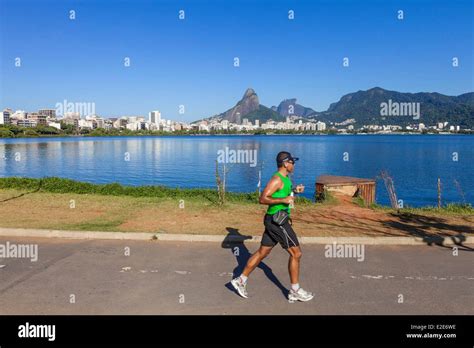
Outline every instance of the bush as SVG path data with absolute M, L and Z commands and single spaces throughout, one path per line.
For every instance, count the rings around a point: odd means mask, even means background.
M 318 194 L 316 191 L 315 196 L 315 201 L 318 203 L 323 203 L 332 204 L 336 202 L 337 202 L 337 200 L 331 192 L 326 189 L 324 189 L 324 191 Z
M 6 178 L 0 178 L 0 189 L 40 190 L 45 192 L 60 193 L 93 194 L 119 196 L 149 197 L 170 198 L 182 199 L 183 198 L 196 198 L 205 199 L 214 202 L 218 201 L 217 191 L 209 188 L 198 189 L 186 188 L 176 188 L 161 186 L 125 186 L 118 183 L 104 184 L 95 184 L 55 177 L 47 177 L 42 179 L 18 177 L 10 177 Z M 256 203 L 258 200 L 258 193 L 227 193 L 226 197 L 229 202 L 241 202 Z M 305 202 L 304 198 L 301 202 Z
M 357 196 L 352 198 L 352 202 L 360 207 L 364 208 L 368 206 L 367 205 L 364 200 L 361 196 Z
M 16 135 L 24 132 L 24 127 L 20 127 L 16 125 L 12 124 L 8 124 L 10 125 L 5 125 L 5 128 L 9 129 L 12 133 L 13 131 L 14 135 Z
M 35 178 L 15 177 L 8 177 L 6 178 L 0 178 L 0 189 L 16 189 L 32 191 L 39 191 L 57 193 L 94 194 L 101 195 L 122 196 L 145 197 L 171 198 L 175 199 L 191 198 L 197 198 L 206 200 L 218 204 L 218 198 L 217 190 L 209 188 L 177 188 L 162 186 L 126 186 L 118 183 L 102 184 L 95 184 L 56 177 L 47 177 L 39 179 Z M 230 202 L 247 203 L 257 203 L 259 196 L 257 191 L 249 193 L 226 192 L 226 201 Z M 296 197 L 296 204 L 304 205 L 313 204 L 311 200 L 304 197 Z
M 418 214 L 422 213 L 441 214 L 449 214 L 474 215 L 474 208 L 471 204 L 467 203 L 449 203 L 449 204 L 442 206 L 439 208 L 436 206 L 432 206 L 416 207 L 406 206 L 403 208 L 398 210 L 398 213 L 403 214 Z M 374 205 L 373 208 L 388 211 L 395 211 L 391 207 L 376 205 Z
M 3 138 L 10 138 L 15 136 L 15 135 L 10 129 L 1 127 L 3 128 L 0 128 L 0 137 Z
M 23 134 L 25 135 L 23 136 L 33 137 L 37 137 L 39 135 L 35 130 L 31 129 L 25 129 Z
M 104 129 L 98 128 L 96 129 L 95 129 L 88 134 L 91 136 L 102 136 L 107 135 L 107 133 Z
M 56 135 L 60 133 L 60 129 L 59 131 L 57 128 L 49 126 L 38 126 L 34 129 L 37 133 L 41 134 L 50 135 Z

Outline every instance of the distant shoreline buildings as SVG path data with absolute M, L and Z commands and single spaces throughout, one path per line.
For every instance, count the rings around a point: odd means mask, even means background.
M 264 123 L 260 123 L 260 120 L 256 119 L 253 124 L 246 118 L 242 118 L 242 124 L 232 123 L 227 120 L 204 120 L 197 122 L 198 131 L 226 131 L 226 130 L 239 132 L 263 130 L 281 130 L 304 131 L 315 131 L 322 132 L 327 129 L 326 123 L 319 121 L 304 122 L 303 120 L 295 116 L 291 117 L 286 117 L 286 122 L 278 122 L 270 120 Z
M 402 132 L 430 132 L 453 133 L 472 130 L 468 129 L 463 129 L 458 125 L 452 125 L 447 122 L 440 122 L 434 125 L 426 125 L 422 123 L 414 123 L 406 126 L 394 125 L 381 125 L 369 124 L 355 128 L 355 119 L 348 119 L 339 123 L 327 123 L 320 121 L 303 119 L 297 116 L 287 116 L 285 121 L 278 122 L 271 120 L 262 123 L 257 118 L 253 123 L 244 117 L 241 124 L 233 123 L 223 119 L 208 119 L 189 123 L 164 119 L 159 110 L 150 111 L 147 119 L 143 116 L 124 116 L 116 118 L 105 118 L 94 114 L 83 117 L 80 112 L 66 112 L 59 118 L 55 109 L 41 109 L 31 112 L 6 108 L 0 115 L 0 125 L 13 125 L 28 128 L 33 128 L 39 126 L 49 126 L 60 130 L 67 126 L 75 128 L 79 131 L 100 129 L 109 130 L 118 129 L 116 130 L 126 129 L 132 131 L 138 131 L 143 130 L 169 132 L 182 131 L 219 132 L 231 132 L 242 133 L 262 131 L 290 131 L 313 132 L 351 133 L 358 132 L 384 134 Z

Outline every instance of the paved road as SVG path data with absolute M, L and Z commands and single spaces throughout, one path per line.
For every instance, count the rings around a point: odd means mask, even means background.
M 234 255 L 232 246 L 213 243 L 114 241 L 13 238 L 1 237 L 0 243 L 39 244 L 39 258 L 37 262 L 26 259 L 8 258 L 0 259 L 0 314 L 474 314 L 474 250 L 468 248 L 459 250 L 459 255 L 454 257 L 451 249 L 437 246 L 365 246 L 364 261 L 360 262 L 353 258 L 325 258 L 325 245 L 303 245 L 302 285 L 316 293 L 315 299 L 308 303 L 288 303 L 285 297 L 289 283 L 287 272 L 287 253 L 277 246 L 263 266 L 254 272 L 249 281 L 250 299 L 242 299 L 227 287 L 234 270 L 245 263 L 248 254 L 259 246 L 255 243 L 240 244 L 238 257 Z M 130 248 L 130 256 L 125 255 L 126 248 Z M 75 303 L 70 303 L 72 293 L 75 297 Z

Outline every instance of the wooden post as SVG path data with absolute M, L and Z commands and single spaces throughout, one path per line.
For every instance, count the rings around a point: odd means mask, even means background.
M 442 208 L 441 207 L 441 182 L 439 177 L 437 183 L 438 200 L 438 209 Z

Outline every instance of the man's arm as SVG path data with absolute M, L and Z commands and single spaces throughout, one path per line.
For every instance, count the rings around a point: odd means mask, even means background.
M 273 198 L 271 197 L 275 192 L 281 188 L 282 183 L 280 178 L 276 176 L 274 176 L 268 183 L 264 190 L 263 191 L 260 196 L 259 203 L 268 205 L 275 204 L 283 203 L 286 204 L 290 204 L 291 201 L 293 201 L 293 197 L 289 196 L 285 198 Z

